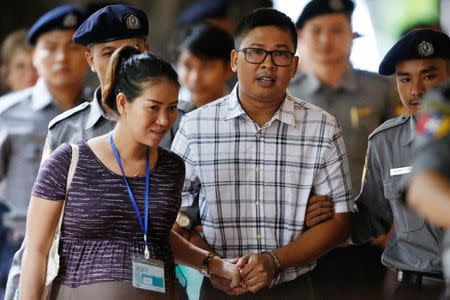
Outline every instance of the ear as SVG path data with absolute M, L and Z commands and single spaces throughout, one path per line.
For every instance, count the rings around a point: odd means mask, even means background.
M 236 73 L 237 71 L 237 66 L 238 54 L 240 53 L 233 49 L 231 52 L 230 57 L 231 70 Z
M 86 49 L 84 55 L 85 53 L 85 56 L 86 60 L 89 65 L 90 68 L 92 72 L 96 72 L 95 69 L 93 60 L 93 56 L 90 49 Z
M 150 53 L 151 49 L 150 45 L 146 42 L 144 46 L 144 48 L 145 52 L 146 52 Z
M 128 102 L 126 97 L 124 93 L 120 92 L 116 97 L 116 104 L 119 115 L 121 116 L 126 114 L 128 106 Z
M 293 64 L 292 75 L 291 73 L 291 78 L 294 78 L 297 72 L 298 67 L 299 63 L 299 58 L 298 56 L 294 56 Z

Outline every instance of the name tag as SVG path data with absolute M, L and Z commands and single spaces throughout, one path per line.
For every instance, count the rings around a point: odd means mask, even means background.
M 133 274 L 132 283 L 133 287 L 148 290 L 165 293 L 164 265 L 162 261 L 150 259 L 146 260 L 142 258 L 133 258 L 132 263 Z
M 398 168 L 394 168 L 390 169 L 390 176 L 394 176 L 406 174 L 410 173 L 412 171 L 412 167 L 410 166 L 406 167 Z

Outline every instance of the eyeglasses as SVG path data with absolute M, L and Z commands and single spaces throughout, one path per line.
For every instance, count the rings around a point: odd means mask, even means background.
M 270 51 L 260 48 L 245 48 L 236 51 L 243 52 L 245 57 L 246 62 L 253 64 L 259 64 L 263 63 L 268 55 L 270 55 L 272 60 L 273 64 L 280 67 L 286 67 L 290 65 L 295 54 L 293 52 L 282 50 L 278 50 Z

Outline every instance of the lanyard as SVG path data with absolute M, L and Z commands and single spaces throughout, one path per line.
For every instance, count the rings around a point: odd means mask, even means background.
M 114 140 L 112 132 L 109 137 L 109 140 L 117 162 L 122 173 L 123 178 L 127 188 L 130 200 L 133 206 L 141 228 L 144 234 L 144 240 L 145 246 L 144 255 L 145 259 L 149 259 L 150 254 L 148 248 L 147 238 L 148 228 L 148 222 L 149 200 L 149 176 L 150 178 L 149 158 L 148 151 L 147 154 L 146 159 L 145 194 L 144 222 L 143 220 L 135 199 L 134 194 L 128 181 L 125 175 L 121 159 L 116 146 Z

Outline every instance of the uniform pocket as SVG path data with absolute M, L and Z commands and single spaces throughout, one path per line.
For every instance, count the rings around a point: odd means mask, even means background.
M 414 212 L 401 201 L 401 180 L 403 176 L 399 175 L 397 176 L 393 176 L 383 181 L 384 189 L 384 194 L 385 198 L 389 200 L 393 212 L 395 225 L 399 231 L 404 232 L 410 232 L 419 230 L 423 228 L 425 224 L 425 218 L 418 215 Z

